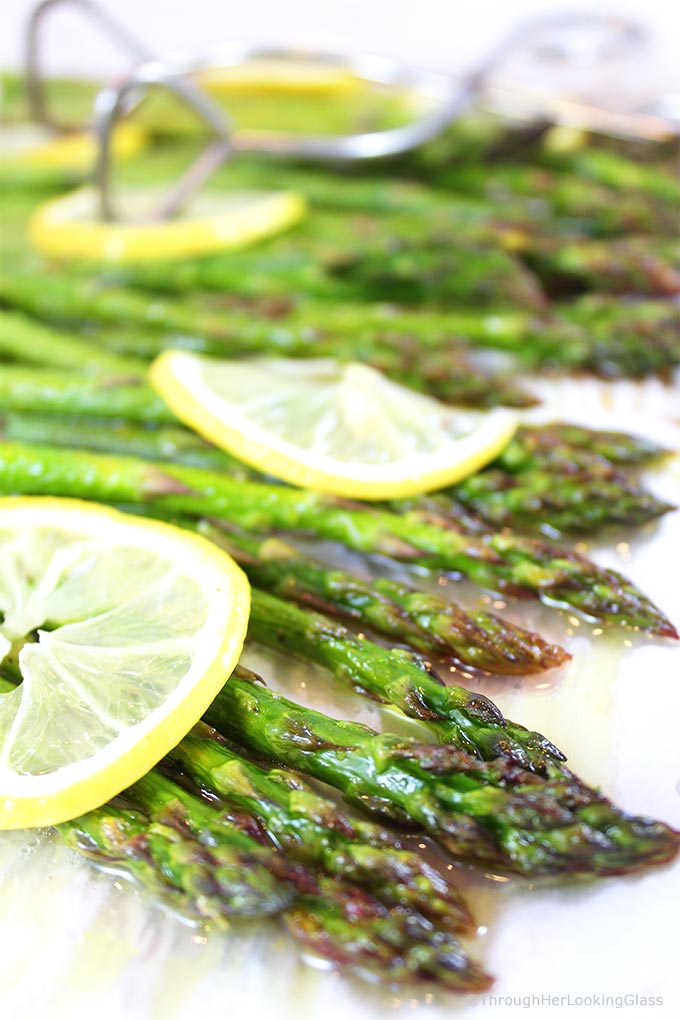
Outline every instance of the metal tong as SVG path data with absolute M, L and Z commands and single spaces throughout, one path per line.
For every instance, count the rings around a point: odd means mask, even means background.
M 40 60 L 39 36 L 47 12 L 65 3 L 75 4 L 124 49 L 136 65 L 121 82 L 104 88 L 96 98 L 94 126 L 100 142 L 95 174 L 102 219 L 115 219 L 111 180 L 111 136 L 116 124 L 154 87 L 169 90 L 190 107 L 212 135 L 207 146 L 151 212 L 150 218 L 163 220 L 175 215 L 234 152 L 256 152 L 276 157 L 299 158 L 329 162 L 351 162 L 400 155 L 433 140 L 481 98 L 494 74 L 512 55 L 526 54 L 553 64 L 591 68 L 604 60 L 625 55 L 645 41 L 644 31 L 626 18 L 589 15 L 556 15 L 519 26 L 500 41 L 474 70 L 461 78 L 418 69 L 398 61 L 366 54 L 347 54 L 274 49 L 225 44 L 202 54 L 175 54 L 153 59 L 142 45 L 91 0 L 41 0 L 29 22 L 26 71 L 32 116 L 54 128 L 65 129 L 49 112 Z M 426 109 L 410 122 L 395 128 L 342 135 L 301 135 L 270 131 L 251 131 L 232 126 L 225 110 L 197 85 L 196 76 L 211 69 L 239 66 L 256 60 L 279 60 L 341 65 L 366 82 L 406 91 L 426 97 Z

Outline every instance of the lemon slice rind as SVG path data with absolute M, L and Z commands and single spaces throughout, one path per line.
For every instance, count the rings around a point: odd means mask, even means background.
M 204 620 L 192 633 L 178 634 L 172 640 L 152 633 L 148 645 L 116 643 L 115 614 L 125 614 L 126 597 L 119 575 L 89 579 L 94 586 L 83 597 L 108 598 L 106 585 L 110 582 L 113 602 L 120 598 L 120 605 L 41 634 L 38 643 L 25 645 L 19 654 L 23 684 L 0 698 L 0 830 L 58 824 L 101 805 L 146 773 L 198 720 L 226 681 L 241 653 L 249 612 L 249 585 L 240 568 L 221 550 L 201 537 L 163 523 L 138 518 L 83 501 L 45 498 L 0 498 L 0 537 L 16 542 L 16 562 L 22 564 L 22 548 L 30 559 L 39 544 L 39 533 L 80 536 L 89 551 L 101 549 L 113 565 L 123 549 L 159 563 L 159 577 L 179 599 L 176 603 L 149 594 L 143 571 L 137 579 L 139 592 L 133 594 L 128 619 L 142 626 L 146 620 L 134 598 L 147 598 L 152 631 L 166 613 L 174 620 Z M 11 622 L 30 624 L 30 599 L 48 597 L 51 581 L 40 588 L 40 578 L 28 600 L 28 616 L 22 621 L 12 596 L 22 589 L 22 570 L 18 568 L 0 590 L 5 615 L 0 636 L 0 659 L 17 633 Z M 95 719 L 94 740 L 102 740 L 93 752 L 78 757 L 87 745 L 80 718 Z M 69 575 L 63 563 L 52 572 L 60 585 L 69 579 L 76 593 L 80 575 Z M 70 714 L 63 701 L 71 700 L 77 711 Z M 86 558 L 70 567 L 85 570 Z M 183 598 L 197 606 L 185 612 Z M 87 637 L 97 636 L 94 645 L 87 645 Z M 65 738 L 55 743 L 55 733 Z M 61 598 L 57 584 L 54 597 Z
M 362 81 L 347 68 L 337 64 L 331 64 L 310 60 L 290 60 L 271 58 L 258 58 L 238 65 L 207 69 L 197 75 L 199 82 L 203 88 L 215 95 L 243 94 L 252 95 L 260 94 L 314 96 L 343 95 L 357 90 Z
M 122 221 L 104 222 L 97 215 L 97 192 L 91 188 L 82 188 L 68 195 L 44 203 L 34 213 L 29 223 L 29 236 L 34 246 L 45 255 L 69 259 L 121 262 L 156 261 L 203 255 L 213 252 L 243 248 L 284 230 L 298 222 L 306 212 L 304 198 L 292 192 L 232 192 L 198 196 L 195 212 L 186 212 L 171 220 L 160 222 L 145 222 L 141 219 L 127 218 Z M 153 209 L 154 195 L 150 190 L 139 189 L 125 196 L 133 218 L 136 209 Z
M 500 408 L 485 413 L 456 410 L 390 381 L 377 371 L 360 364 L 338 365 L 330 359 L 256 359 L 246 362 L 224 362 L 170 349 L 159 356 L 150 369 L 150 381 L 179 419 L 204 437 L 259 470 L 296 485 L 339 496 L 372 500 L 407 497 L 442 488 L 474 473 L 495 458 L 511 439 L 519 421 L 515 413 Z M 295 419 L 307 416 L 314 421 L 298 441 L 290 440 L 295 430 Z M 233 400 L 219 390 L 220 372 L 230 372 Z M 265 413 L 275 424 L 269 429 L 258 420 Z M 332 452 L 345 446 L 351 452 L 344 457 Z M 279 427 L 288 414 L 291 424 L 289 429 Z M 290 398 L 286 407 L 287 376 L 290 381 Z M 309 373 L 309 386 L 305 385 L 305 373 Z
M 61 170 L 80 174 L 89 173 L 94 163 L 97 152 L 97 142 L 93 132 L 77 131 L 60 134 L 53 134 L 35 125 L 22 125 L 4 125 L 0 131 L 0 150 L 4 167 Z M 136 124 L 124 122 L 117 124 L 111 138 L 112 156 L 118 160 L 129 159 L 142 150 L 147 143 L 147 135 L 144 129 Z

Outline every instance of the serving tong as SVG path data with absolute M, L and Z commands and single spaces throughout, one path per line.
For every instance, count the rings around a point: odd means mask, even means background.
M 134 66 L 121 80 L 102 89 L 95 102 L 93 125 L 99 144 L 94 176 L 101 219 L 110 222 L 118 217 L 112 191 L 112 135 L 117 124 L 155 88 L 169 91 L 186 104 L 209 130 L 209 142 L 187 170 L 174 182 L 145 219 L 162 222 L 178 214 L 219 167 L 238 152 L 253 152 L 274 157 L 337 163 L 358 162 L 403 154 L 433 140 L 474 105 L 494 94 L 493 77 L 509 59 L 523 57 L 551 68 L 592 69 L 613 58 L 627 58 L 646 40 L 643 28 L 623 17 L 579 14 L 556 15 L 522 24 L 506 35 L 471 72 L 461 77 L 419 69 L 397 60 L 361 53 L 345 53 L 245 46 L 237 43 L 225 44 L 202 53 L 175 53 L 157 57 L 92 0 L 41 0 L 29 20 L 26 54 L 27 89 L 32 118 L 55 131 L 73 130 L 55 118 L 48 107 L 40 37 L 47 14 L 62 5 L 74 5 L 125 51 Z M 382 130 L 352 132 L 342 135 L 305 134 L 243 129 L 231 123 L 227 111 L 197 83 L 206 72 L 268 61 L 339 66 L 365 83 L 421 97 L 425 105 L 407 124 Z M 552 96 L 549 106 L 558 121 L 602 129 L 605 124 L 614 133 L 643 138 L 664 138 L 678 130 L 667 110 L 613 114 L 583 100 Z M 532 91 L 519 89 L 516 101 L 531 111 Z M 535 93 L 532 113 L 536 113 Z

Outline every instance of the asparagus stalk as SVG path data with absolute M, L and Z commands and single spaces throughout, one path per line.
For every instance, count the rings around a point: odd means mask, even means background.
M 88 321 L 105 323 L 110 326 L 143 328 L 146 333 L 160 330 L 193 340 L 199 337 L 226 342 L 233 351 L 248 353 L 277 349 L 281 354 L 313 353 L 325 338 L 337 336 L 346 339 L 372 331 L 390 341 L 401 334 L 416 334 L 422 343 L 458 335 L 469 335 L 479 339 L 499 337 L 508 344 L 518 342 L 527 326 L 528 317 L 522 312 L 409 312 L 390 306 L 342 302 L 337 304 L 281 299 L 266 301 L 231 298 L 227 295 L 206 295 L 199 301 L 185 295 L 170 298 L 155 296 L 150 305 L 148 294 L 65 272 L 37 281 L 35 273 L 14 269 L 0 275 L 0 292 L 6 304 L 23 310 L 39 319 L 73 325 Z M 133 345 L 125 349 L 138 352 L 135 333 L 119 335 L 119 343 Z
M 485 611 L 466 612 L 441 596 L 418 591 L 389 578 L 375 578 L 370 583 L 339 569 L 332 570 L 310 559 L 280 538 L 264 538 L 218 527 L 204 520 L 199 529 L 235 556 L 255 584 L 278 595 L 347 618 L 434 657 L 443 664 L 462 663 L 477 669 L 500 674 L 526 674 L 561 665 L 568 657 L 562 649 Z M 238 463 L 184 430 L 167 428 L 154 432 L 117 425 L 99 426 L 88 421 L 87 428 L 58 419 L 8 416 L 1 430 L 5 438 L 27 442 L 47 442 L 81 448 L 127 453 L 146 458 L 165 458 L 171 461 L 224 470 L 243 478 L 250 477 L 246 468 L 239 473 Z M 584 530 L 584 508 L 574 519 L 580 530 Z M 452 503 L 444 498 L 442 514 L 451 512 Z M 641 492 L 640 501 L 654 497 Z M 560 482 L 553 475 L 551 490 Z M 536 516 L 525 515 L 532 524 Z M 190 520 L 182 525 L 192 527 Z
M 473 986 L 479 981 L 486 985 L 489 981 L 470 961 L 455 939 L 438 934 L 435 939 L 433 927 L 408 911 L 390 910 L 364 890 L 352 884 L 317 875 L 300 863 L 293 864 L 279 850 L 262 847 L 248 834 L 235 831 L 232 819 L 222 818 L 192 795 L 156 772 L 152 772 L 124 793 L 124 798 L 152 815 L 180 802 L 184 821 L 208 847 L 219 847 L 236 839 L 265 862 L 270 883 L 281 884 L 288 894 L 277 910 L 285 909 L 284 920 L 294 936 L 308 948 L 340 965 L 365 968 L 373 973 L 398 981 L 435 979 L 451 988 Z M 256 882 L 247 859 L 240 875 L 245 887 L 243 914 L 251 913 L 248 888 Z
M 501 759 L 485 763 L 452 747 L 425 744 L 388 734 L 380 735 L 360 724 L 338 721 L 265 690 L 253 675 L 237 669 L 206 714 L 206 721 L 249 751 L 312 775 L 341 790 L 350 803 L 399 823 L 421 827 L 451 853 L 481 865 L 529 875 L 564 873 L 621 874 L 670 860 L 678 853 L 680 835 L 660 822 L 626 815 L 601 795 L 561 768 L 557 778 L 544 778 Z
M 87 415 L 109 419 L 129 419 L 141 422 L 176 424 L 176 418 L 161 398 L 147 385 L 138 378 L 131 379 L 130 375 L 103 374 L 92 377 L 73 375 L 69 373 L 7 365 L 3 367 L 0 377 L 0 409 L 7 411 L 29 411 L 36 409 L 49 414 L 66 415 Z
M 273 352 L 290 355 L 320 354 L 369 362 L 419 389 L 428 389 L 450 400 L 461 399 L 470 387 L 474 401 L 475 387 L 484 395 L 500 387 L 500 399 L 511 404 L 527 403 L 527 394 L 515 390 L 498 374 L 488 380 L 465 361 L 460 337 L 476 346 L 504 349 L 530 367 L 579 368 L 599 374 L 639 376 L 661 371 L 678 363 L 675 307 L 665 301 L 622 303 L 609 297 L 589 297 L 558 307 L 551 316 L 515 311 L 453 311 L 443 314 L 430 310 L 408 312 L 383 305 L 300 301 L 292 303 L 288 297 L 245 303 L 216 295 L 199 301 L 186 295 L 172 300 L 155 295 L 152 303 L 142 294 L 63 273 L 53 277 L 14 269 L 0 277 L 3 301 L 45 319 L 69 324 L 85 320 L 113 324 L 119 330 L 111 336 L 106 329 L 99 339 L 124 353 L 148 358 L 168 346 L 181 346 L 215 355 Z M 464 378 L 449 394 L 458 373 Z M 167 285 L 167 273 L 160 278 Z
M 362 236 L 363 219 L 357 224 L 356 237 L 350 233 L 345 244 L 339 243 L 336 234 L 348 231 L 346 222 L 334 220 L 332 240 L 297 234 L 269 246 L 268 252 L 248 251 L 221 254 L 166 264 L 163 272 L 160 266 L 147 263 L 128 268 L 116 277 L 129 285 L 167 292 L 212 291 L 258 297 L 269 297 L 298 292 L 323 300 L 365 299 L 420 305 L 426 302 L 446 307 L 479 306 L 546 308 L 546 299 L 535 277 L 513 254 L 484 238 L 464 237 L 458 227 L 449 236 L 423 236 L 423 220 L 415 217 L 412 223 L 376 223 Z
M 521 426 L 516 434 L 495 463 L 505 470 L 515 473 L 537 466 L 557 466 L 567 469 L 582 457 L 594 458 L 610 465 L 633 466 L 645 464 L 667 454 L 668 450 L 649 440 L 636 434 L 608 430 L 592 429 L 570 423 L 554 422 L 537 426 Z
M 616 294 L 632 294 L 672 297 L 680 294 L 680 272 L 677 268 L 678 252 L 677 244 L 671 239 L 628 236 L 610 241 L 589 240 L 557 245 L 553 243 L 533 244 L 526 254 L 527 260 L 552 292 L 564 287 L 575 287 L 581 290 L 596 290 Z
M 561 665 L 570 657 L 563 649 L 492 614 L 479 610 L 466 613 L 458 606 L 439 595 L 416 590 L 398 581 L 385 577 L 377 577 L 368 582 L 339 569 L 331 569 L 314 561 L 278 537 L 264 538 L 218 527 L 205 520 L 198 525 L 200 532 L 226 549 L 242 566 L 252 583 L 283 598 L 346 618 L 435 658 L 445 666 L 461 663 L 479 670 L 506 675 L 534 673 Z
M 248 833 L 240 831 L 231 818 L 218 815 L 214 810 L 154 770 L 123 793 L 123 799 L 148 815 L 152 823 L 148 831 L 151 839 L 157 827 L 154 821 L 159 816 L 160 827 L 170 831 L 169 856 L 160 855 L 153 863 L 171 883 L 188 884 L 193 896 L 210 917 L 205 901 L 215 895 L 224 912 L 222 885 L 226 883 L 234 902 L 229 907 L 229 914 L 245 917 L 260 917 L 267 913 L 281 913 L 288 929 L 302 945 L 336 964 L 362 970 L 396 982 L 419 980 L 436 982 L 454 990 L 488 986 L 489 979 L 469 958 L 454 937 L 436 930 L 420 916 L 402 908 L 392 910 L 356 885 L 315 874 L 303 865 L 291 862 L 278 850 L 263 846 Z M 240 847 L 238 859 L 222 862 L 223 848 Z M 275 896 L 267 901 L 261 887 L 274 890 Z M 251 828 L 248 820 L 241 820 L 246 829 Z M 186 840 L 187 828 L 195 838 Z
M 49 414 L 10 413 L 3 415 L 2 432 L 6 438 L 20 441 L 97 450 L 101 452 L 124 453 L 152 460 L 165 460 L 232 473 L 238 471 L 256 473 L 234 457 L 181 426 L 158 426 L 153 421 L 145 424 L 93 418 L 88 419 L 85 428 L 80 416 L 65 417 Z M 609 475 L 612 469 L 634 469 L 667 455 L 669 451 L 644 437 L 630 433 L 590 429 L 562 422 L 538 426 L 520 426 L 511 441 L 486 471 L 501 471 L 510 476 L 530 477 L 533 471 L 553 471 L 556 476 L 575 474 L 584 468 Z M 107 410 L 103 400 L 101 410 Z M 35 402 L 40 405 L 39 394 Z
M 233 920 L 279 915 L 298 942 L 314 953 L 335 963 L 397 983 L 433 982 L 454 991 L 488 988 L 491 979 L 472 961 L 452 933 L 469 929 L 473 922 L 462 899 L 443 878 L 412 853 L 398 850 L 386 830 L 366 822 L 351 823 L 328 803 L 283 773 L 268 774 L 241 760 L 242 780 L 253 795 L 241 798 L 258 816 L 267 815 L 278 850 L 262 844 L 262 832 L 253 815 L 232 817 L 216 811 L 154 769 L 111 803 L 58 827 L 65 844 L 101 864 L 122 866 L 150 891 L 179 911 L 225 927 Z M 207 755 L 192 764 L 192 757 L 207 741 L 188 738 L 182 754 L 183 767 L 227 785 L 224 756 Z M 336 878 L 312 872 L 307 863 L 323 863 Z M 348 880 L 353 876 L 382 894 L 386 902 Z M 0 694 L 15 685 L 0 678 Z M 363 842 L 355 845 L 348 840 L 359 833 Z M 335 838 L 335 850 L 322 844 Z
M 438 595 L 415 590 L 390 578 L 377 578 L 369 583 L 342 570 L 331 570 L 305 556 L 280 538 L 264 538 L 222 528 L 203 520 L 200 526 L 202 532 L 224 547 L 239 561 L 254 583 L 281 596 L 350 619 L 437 658 L 442 664 L 462 663 L 480 670 L 501 674 L 529 673 L 561 665 L 567 657 L 563 650 L 485 611 L 463 612 L 459 607 Z M 253 477 L 246 468 L 239 470 L 239 463 L 182 429 L 141 430 L 119 425 L 99 426 L 88 421 L 87 428 L 58 419 L 9 416 L 5 419 L 1 433 L 7 438 L 27 442 L 52 442 L 59 445 L 118 452 L 224 470 L 237 477 Z M 593 509 L 581 507 L 576 502 L 572 516 L 580 531 L 593 520 Z M 456 505 L 442 495 L 436 509 L 447 522 Z M 562 484 L 559 476 L 551 475 L 550 494 L 559 492 Z M 650 495 L 641 491 L 640 502 L 658 506 Z M 621 444 L 633 450 L 635 437 L 621 437 Z M 516 514 L 532 523 L 544 514 Z M 427 506 L 425 500 L 413 500 L 410 507 Z M 609 514 L 603 519 L 609 524 L 614 518 Z M 527 476 L 533 479 L 536 472 L 527 470 Z M 475 477 L 484 480 L 487 471 Z M 522 456 L 519 449 L 513 458 Z
M 284 770 L 266 770 L 250 762 L 241 755 L 213 739 L 214 732 L 199 724 L 165 759 L 201 789 L 239 811 L 256 818 L 274 844 L 292 859 L 363 886 L 385 903 L 418 911 L 440 927 L 452 932 L 470 931 L 474 921 L 459 891 L 416 853 L 401 848 L 398 838 L 383 827 L 362 819 L 350 818 L 332 802 L 315 791 L 298 776 Z
M 539 531 L 552 537 L 560 533 L 577 534 L 595 532 L 609 525 L 635 526 L 648 522 L 674 509 L 673 505 L 657 498 L 613 469 L 606 471 L 590 466 L 564 475 L 551 469 L 535 469 L 515 475 L 501 470 L 485 470 L 457 485 L 451 492 L 454 500 L 452 512 L 456 512 L 460 505 L 491 527 L 498 528 L 508 527 L 516 531 Z
M 42 367 L 71 370 L 87 374 L 104 372 L 135 378 L 145 373 L 144 363 L 89 344 L 86 341 L 43 325 L 19 313 L 5 311 L 0 314 L 0 359 L 32 363 Z
M 485 697 L 458 686 L 446 685 L 428 670 L 426 662 L 417 655 L 397 648 L 386 648 L 353 634 L 344 627 L 319 613 L 306 611 L 260 590 L 253 588 L 249 632 L 250 637 L 273 648 L 284 648 L 330 669 L 340 680 L 378 700 L 396 707 L 431 730 L 436 740 L 487 761 L 502 758 L 524 769 L 544 774 L 564 760 L 564 755 L 542 735 L 504 718 L 496 706 Z
M 262 917 L 279 913 L 292 902 L 296 892 L 274 873 L 272 854 L 234 827 L 220 826 L 217 840 L 212 834 L 216 824 L 211 810 L 154 770 L 150 772 L 112 802 L 56 827 L 66 845 L 107 866 L 121 865 L 144 887 L 183 913 L 216 923 L 220 927 L 228 926 L 231 917 Z M 0 677 L 0 694 L 14 690 L 21 677 L 17 670 L 4 664 Z
M 508 211 L 508 219 L 512 222 L 513 210 L 518 204 L 532 214 L 536 228 L 550 225 L 554 233 L 555 224 L 569 223 L 574 233 L 601 236 L 612 236 L 632 233 L 669 235 L 672 231 L 674 202 L 639 194 L 630 189 L 608 187 L 578 174 L 509 163 L 496 166 L 491 170 L 479 164 L 453 166 L 432 173 L 429 178 L 437 187 L 475 197 L 496 206 L 501 213 L 505 207 Z
M 626 377 L 639 378 L 654 374 L 664 375 L 680 364 L 680 348 L 677 342 L 677 308 L 672 301 L 634 301 L 594 294 L 587 295 L 560 308 L 560 317 L 565 327 L 560 331 L 569 347 L 568 333 L 574 338 L 573 348 L 581 368 L 608 378 Z M 545 358 L 554 364 L 563 363 L 563 353 L 557 354 L 546 349 Z M 553 346 L 559 342 L 559 332 L 553 338 Z M 579 342 L 583 353 L 578 354 Z
M 218 840 L 210 837 L 215 828 L 210 810 L 153 770 L 112 803 L 57 827 L 66 844 L 100 862 L 124 865 L 141 884 L 182 911 L 223 926 L 232 918 L 261 917 L 279 913 L 293 902 L 295 891 L 272 872 L 272 853 L 235 828 L 220 827 Z
M 542 155 L 544 159 L 578 176 L 616 190 L 619 194 L 635 192 L 676 205 L 680 202 L 680 184 L 676 176 L 657 165 L 646 165 L 610 149 L 600 148 L 591 143 L 586 146 L 572 147 L 566 150 L 544 147 Z
M 436 346 L 424 351 L 407 318 L 402 326 L 387 314 L 356 313 L 346 325 L 342 316 L 336 328 L 321 307 L 284 316 L 268 303 L 258 302 L 249 315 L 242 310 L 223 309 L 209 316 L 202 305 L 191 328 L 181 329 L 181 323 L 191 305 L 178 318 L 168 305 L 136 300 L 136 295 L 122 292 L 119 304 L 115 298 L 119 291 L 107 291 L 100 304 L 89 295 L 82 308 L 83 314 L 103 316 L 120 313 L 121 308 L 127 308 L 144 332 L 105 334 L 101 344 L 96 333 L 83 342 L 82 363 L 98 366 L 93 351 L 97 346 L 102 352 L 100 371 L 111 369 L 123 375 L 139 374 L 141 367 L 136 358 L 149 358 L 169 345 L 219 356 L 257 353 L 263 350 L 296 356 L 323 355 L 369 363 L 413 388 L 429 392 L 443 400 L 475 406 L 494 406 L 501 403 L 513 406 L 527 406 L 535 402 L 532 396 L 503 374 L 480 368 L 471 361 L 466 343 L 452 335 L 450 326 L 435 324 L 440 338 Z M 41 360 L 43 364 L 64 367 L 75 361 L 67 336 L 63 348 L 56 330 L 47 345 L 43 329 L 36 323 L 34 338 L 29 331 L 27 319 L 25 345 L 13 344 L 12 353 L 17 360 Z M 148 312 L 159 307 L 170 324 L 166 333 L 148 332 Z M 6 300 L 13 301 L 14 291 L 11 283 L 2 289 Z M 19 295 L 16 304 L 37 311 Z M 45 311 L 41 300 L 37 310 Z
M 538 530 L 554 535 L 555 531 L 574 533 L 592 532 L 611 524 L 631 525 L 650 520 L 674 508 L 642 488 L 624 472 L 667 454 L 665 450 L 654 443 L 630 434 L 587 429 L 567 424 L 555 423 L 549 426 L 522 428 L 492 465 L 449 490 L 452 503 L 450 509 L 443 493 L 436 497 L 434 509 L 445 516 L 472 514 L 493 526 Z
M 581 369 L 605 376 L 641 376 L 661 372 L 678 363 L 676 316 L 673 305 L 662 301 L 627 303 L 608 297 L 588 298 L 555 308 L 553 316 L 514 311 L 405 311 L 382 305 L 302 300 L 292 304 L 288 298 L 245 302 L 224 296 L 167 298 L 156 295 L 151 303 L 146 295 L 121 287 L 96 285 L 92 280 L 64 274 L 52 278 L 15 270 L 0 277 L 0 291 L 5 302 L 41 318 L 69 325 L 83 321 L 105 323 L 116 328 L 95 335 L 121 353 L 150 358 L 167 346 L 178 346 L 214 355 L 267 352 L 298 356 L 320 354 L 368 362 L 415 388 L 430 390 L 444 399 L 490 403 L 497 388 L 499 401 L 522 406 L 528 395 L 497 375 L 488 377 L 466 362 L 460 338 L 474 345 L 505 350 L 529 368 Z
M 486 587 L 513 592 L 530 593 L 550 603 L 561 602 L 593 618 L 669 637 L 678 637 L 675 628 L 643 594 L 618 573 L 600 568 L 571 549 L 502 533 L 479 536 L 467 535 L 424 522 L 411 514 L 397 514 L 334 500 L 316 493 L 278 485 L 242 481 L 201 469 L 69 450 L 0 442 L 0 492 L 59 495 L 146 506 L 153 512 L 213 517 L 251 531 L 302 531 L 342 543 L 361 552 L 378 554 L 440 570 L 457 572 Z

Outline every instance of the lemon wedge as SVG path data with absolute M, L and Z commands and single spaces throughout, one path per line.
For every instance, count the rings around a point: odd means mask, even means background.
M 518 422 L 515 414 L 501 409 L 483 413 L 450 407 L 389 380 L 378 371 L 359 363 L 342 364 L 330 359 L 257 359 L 245 361 L 224 361 L 168 349 L 157 358 L 150 369 L 150 381 L 180 419 L 212 442 L 263 472 L 316 491 L 364 499 L 398 498 L 427 492 L 459 481 L 494 459 L 512 437 Z
M 48 498 L 2 498 L 0 510 L 0 662 L 17 664 L 23 682 L 0 697 L 0 830 L 58 824 L 100 805 L 142 776 L 194 725 L 223 685 L 237 661 L 245 637 L 249 607 L 249 584 L 233 560 L 210 542 L 170 525 L 140 519 L 95 504 Z
M 121 218 L 113 222 L 102 221 L 99 215 L 97 191 L 91 188 L 83 188 L 66 196 L 51 200 L 38 207 L 29 222 L 29 235 L 34 246 L 44 254 L 65 258 L 125 262 L 151 260 L 155 261 L 206 254 L 220 250 L 242 248 L 283 230 L 297 222 L 305 213 L 305 199 L 291 192 L 230 192 L 217 194 L 199 193 L 179 216 L 162 222 L 149 221 L 148 217 L 161 197 L 156 189 L 128 189 L 123 197 Z
M 83 174 L 90 172 L 95 160 L 97 149 L 96 137 L 90 132 L 80 131 L 56 134 L 36 124 L 18 124 L 14 125 L 3 125 L 0 131 L 0 157 L 4 167 L 41 168 Z M 111 140 L 113 158 L 126 159 L 137 154 L 146 144 L 146 133 L 140 126 L 130 123 L 120 123 L 116 127 Z

